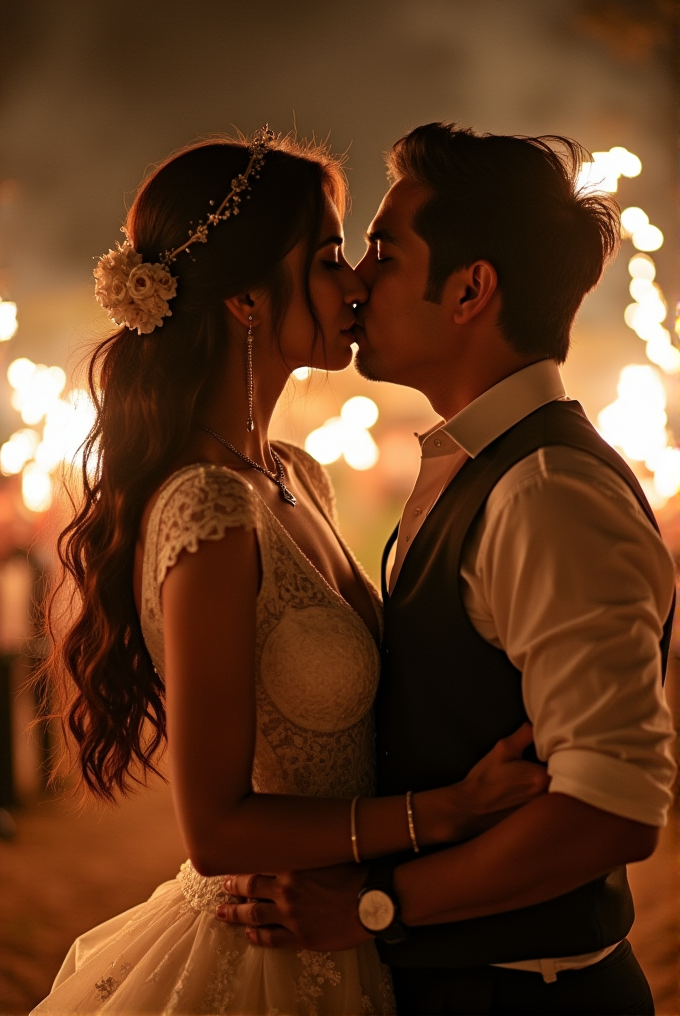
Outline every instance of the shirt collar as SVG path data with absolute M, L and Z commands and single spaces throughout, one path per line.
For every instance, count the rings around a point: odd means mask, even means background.
M 487 446 L 520 421 L 543 405 L 566 396 L 559 368 L 553 360 L 541 360 L 517 371 L 483 393 L 446 423 L 440 423 L 419 437 L 423 459 L 451 454 L 461 449 L 474 459 Z

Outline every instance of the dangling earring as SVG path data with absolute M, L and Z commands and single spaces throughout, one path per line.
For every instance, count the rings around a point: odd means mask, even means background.
M 254 390 L 252 354 L 253 344 L 252 315 L 248 316 L 249 323 L 246 341 L 247 343 L 247 388 L 248 410 L 247 431 L 251 433 L 254 429 L 253 406 L 253 394 Z

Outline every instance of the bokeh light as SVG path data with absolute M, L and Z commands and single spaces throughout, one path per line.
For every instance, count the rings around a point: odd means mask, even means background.
M 652 258 L 648 255 L 643 253 L 639 253 L 630 258 L 628 266 L 629 273 L 633 279 L 643 279 L 652 282 L 656 275 L 656 267 Z
M 16 333 L 18 327 L 17 312 L 17 306 L 13 302 L 0 299 L 0 342 L 9 341 Z
M 22 476 L 22 497 L 27 508 L 36 513 L 47 511 L 52 502 L 52 485 L 49 473 L 34 462 L 30 462 L 25 466 Z
M 642 169 L 642 163 L 638 157 L 621 146 L 616 146 L 606 152 L 592 152 L 593 161 L 583 163 L 580 169 L 577 183 L 579 190 L 590 192 L 604 192 L 615 193 L 618 188 L 618 181 L 621 176 L 630 177 L 638 176 Z
M 608 151 L 609 159 L 612 165 L 617 168 L 619 176 L 623 175 L 629 178 L 633 178 L 639 175 L 642 169 L 642 163 L 638 156 L 632 153 L 622 146 L 615 146 Z
M 362 396 L 355 396 L 346 401 L 341 410 L 341 418 L 344 423 L 349 426 L 364 429 L 369 429 L 376 423 L 379 415 L 378 407 L 374 401 L 369 398 Z
M 343 426 L 340 416 L 326 420 L 322 427 L 313 430 L 307 437 L 305 441 L 305 450 L 322 464 L 326 465 L 338 460 L 343 452 Z
M 630 365 L 623 368 L 620 375 L 615 402 L 605 407 L 598 415 L 598 427 L 603 437 L 633 462 L 643 463 L 653 475 L 653 483 L 646 488 L 654 507 L 659 507 L 680 490 L 680 472 L 675 465 L 680 458 L 680 450 L 669 445 L 669 435 L 667 430 L 666 393 L 662 380 L 654 367 L 643 365 Z M 673 488 L 673 476 L 678 481 Z
M 0 447 L 0 470 L 3 475 L 13 475 L 21 472 L 24 466 L 34 455 L 40 440 L 38 433 L 30 429 L 22 429 L 12 434 L 9 440 Z
M 675 374 L 680 372 L 680 350 L 671 344 L 669 334 L 665 329 L 663 334 L 665 335 L 650 339 L 647 344 L 646 353 L 651 362 L 657 364 L 666 374 Z
M 304 366 L 296 369 L 292 371 L 292 376 L 297 380 L 302 381 L 307 380 L 310 376 L 312 371 L 310 367 Z
M 657 227 L 651 224 L 647 224 L 634 232 L 632 236 L 633 245 L 639 250 L 644 251 L 653 251 L 657 250 L 663 245 L 664 239 L 662 231 Z
M 66 384 L 66 375 L 60 367 L 37 364 L 27 358 L 18 358 L 10 363 L 7 372 L 8 380 L 13 389 L 11 404 L 20 414 L 25 423 L 36 425 L 44 420 L 42 434 L 31 428 L 24 428 L 14 432 L 0 448 L 0 471 L 5 475 L 22 474 L 22 494 L 25 506 L 35 512 L 44 512 L 50 507 L 53 497 L 53 482 L 51 476 L 64 464 L 71 464 L 95 421 L 95 408 L 88 393 L 81 389 L 73 389 L 63 400 L 60 396 Z
M 646 357 L 668 375 L 680 373 L 680 350 L 674 346 L 669 330 L 662 326 L 668 315 L 668 307 L 661 287 L 654 282 L 656 275 L 656 264 L 648 253 L 639 253 L 629 259 L 628 268 L 631 279 L 629 290 L 635 302 L 625 308 L 624 321 L 646 344 Z M 657 249 L 663 242 L 663 233 L 650 223 L 647 214 L 637 206 L 630 206 L 621 213 L 621 221 L 625 231 L 624 237 L 632 240 L 634 246 L 646 250 Z
M 19 412 L 25 424 L 34 425 L 41 421 L 51 406 L 58 398 L 66 384 L 66 376 L 63 370 L 57 366 L 48 367 L 43 364 L 34 364 L 30 361 L 25 361 L 13 361 L 8 370 L 8 378 L 14 389 L 11 398 L 11 406 Z
M 346 429 L 343 453 L 346 462 L 353 469 L 361 471 L 370 469 L 377 463 L 379 456 L 379 449 L 371 434 L 366 430 L 357 427 Z
M 377 421 L 379 414 L 378 408 L 374 401 L 364 396 L 353 396 L 342 405 L 340 416 L 330 418 L 320 427 L 312 431 L 305 440 L 305 450 L 325 466 L 343 457 L 348 465 L 355 470 L 362 471 L 370 469 L 377 463 L 379 456 L 379 449 L 369 430 Z
M 642 209 L 636 206 L 631 206 L 624 209 L 621 213 L 621 223 L 625 231 L 632 234 L 649 224 L 649 217 Z
M 654 470 L 654 486 L 660 497 L 669 498 L 675 495 L 680 489 L 680 449 L 676 447 L 664 447 L 653 460 Z

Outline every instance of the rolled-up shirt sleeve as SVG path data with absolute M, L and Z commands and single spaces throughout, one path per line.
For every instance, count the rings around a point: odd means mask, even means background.
M 675 770 L 672 751 L 674 732 L 661 681 L 660 638 L 672 602 L 675 574 L 672 558 L 625 482 L 599 459 L 571 448 L 551 447 L 540 450 L 510 469 L 494 489 L 465 549 L 461 574 L 464 602 L 473 625 L 485 639 L 502 648 L 521 673 L 525 708 L 533 725 L 537 756 L 548 764 L 552 792 L 562 792 L 601 809 L 651 825 L 663 826 L 671 799 Z

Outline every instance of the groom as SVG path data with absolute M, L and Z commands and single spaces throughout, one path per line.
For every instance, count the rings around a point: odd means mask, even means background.
M 421 438 L 422 469 L 384 558 L 385 625 L 383 667 L 376 709 L 379 794 L 398 794 L 459 781 L 490 748 L 528 718 L 533 722 L 536 757 L 548 765 L 551 789 L 480 836 L 461 845 L 354 866 L 281 876 L 237 876 L 227 887 L 234 894 L 271 900 L 254 911 L 250 903 L 223 907 L 223 919 L 258 926 L 252 933 L 263 946 L 296 946 L 321 950 L 351 948 L 375 934 L 382 957 L 391 966 L 399 1014 L 595 1014 L 654 1013 L 650 990 L 626 939 L 634 917 L 624 865 L 651 855 L 672 797 L 672 730 L 661 687 L 670 636 L 675 570 L 635 476 L 588 422 L 579 405 L 566 399 L 557 365 L 566 359 L 572 322 L 584 295 L 596 284 L 618 238 L 618 216 L 608 199 L 576 193 L 577 146 L 557 139 L 562 155 L 540 139 L 483 135 L 436 122 L 418 128 L 395 144 L 388 158 L 393 184 L 369 230 L 369 248 L 358 269 L 371 294 L 359 311 L 357 368 L 364 376 L 420 389 L 445 421 Z

